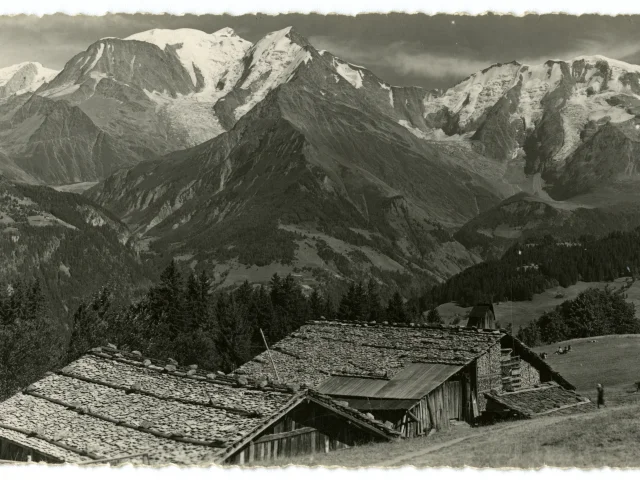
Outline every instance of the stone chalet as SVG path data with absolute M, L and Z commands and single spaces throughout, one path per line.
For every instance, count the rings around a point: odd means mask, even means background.
M 583 405 L 585 401 L 574 393 L 575 388 L 534 352 L 514 337 L 502 330 L 444 326 L 418 326 L 333 322 L 321 321 L 306 325 L 238 369 L 237 373 L 277 378 L 282 381 L 302 383 L 350 406 L 389 423 L 405 437 L 417 436 L 448 427 L 451 420 L 475 423 L 480 417 L 508 411 L 515 415 L 524 408 L 513 400 L 517 399 L 525 404 L 534 401 L 532 395 L 518 395 L 518 392 L 533 391 L 551 382 L 561 394 L 555 396 L 549 411 L 562 407 L 569 409 Z M 546 413 L 545 406 L 537 413 Z
M 316 392 L 241 377 L 203 372 L 194 365 L 187 367 L 146 358 L 138 352 L 128 353 L 104 347 L 95 349 L 59 371 L 52 373 L 0 404 L 0 459 L 7 461 L 42 461 L 52 463 L 138 463 L 154 465 L 175 464 L 189 465 L 211 463 L 244 464 L 333 450 L 374 441 L 389 441 L 400 434 L 372 417 Z

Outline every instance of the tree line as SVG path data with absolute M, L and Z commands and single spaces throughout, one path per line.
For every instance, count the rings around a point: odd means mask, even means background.
M 135 301 L 131 302 L 129 290 L 119 288 L 118 282 L 111 282 L 83 300 L 73 312 L 68 332 L 64 331 L 43 292 L 39 280 L 20 282 L 4 285 L 0 297 L 0 398 L 4 398 L 33 382 L 49 369 L 61 366 L 78 358 L 93 347 L 110 344 L 124 350 L 139 350 L 148 356 L 163 359 L 172 358 L 183 364 L 198 364 L 201 368 L 229 372 L 265 350 L 265 342 L 271 346 L 310 320 L 319 319 L 337 319 L 349 321 L 408 323 L 422 320 L 418 303 L 405 300 L 397 291 L 385 303 L 376 281 L 352 283 L 337 302 L 315 289 L 308 295 L 291 274 L 284 277 L 274 274 L 267 285 L 254 286 L 246 282 L 233 290 L 225 291 L 213 290 L 211 279 L 205 271 L 182 274 L 173 260 L 161 274 L 159 280 Z M 429 321 L 440 322 L 431 315 Z
M 534 295 L 557 286 L 567 287 L 580 281 L 589 282 L 611 281 L 622 276 L 637 276 L 640 271 L 640 228 L 626 232 L 614 232 L 602 238 L 583 236 L 571 242 L 560 242 L 548 235 L 541 238 L 531 238 L 525 244 L 518 243 L 511 247 L 499 260 L 487 261 L 471 267 L 429 290 L 421 299 L 422 303 L 429 306 L 452 302 L 456 302 L 462 306 L 469 306 L 484 302 L 517 301 L 531 301 Z
M 551 311 L 546 313 L 519 330 L 517 337 L 527 345 L 532 346 L 560 342 L 575 338 L 582 338 L 605 335 L 640 333 L 640 320 L 635 315 L 635 304 L 626 301 L 625 292 L 607 287 L 604 289 L 590 288 L 579 294 L 575 299 L 566 301 Z

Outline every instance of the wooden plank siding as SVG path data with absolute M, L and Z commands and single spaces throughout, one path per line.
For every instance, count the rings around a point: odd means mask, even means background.
M 26 462 L 30 460 L 33 462 L 62 463 L 62 461 L 52 456 L 46 455 L 31 448 L 28 448 L 13 442 L 7 439 L 0 438 L 0 459 L 4 460 L 20 462 Z
M 446 430 L 450 427 L 450 420 L 470 421 L 473 417 L 471 404 L 471 387 L 469 376 L 466 372 L 444 383 L 424 397 L 398 419 L 393 418 L 392 412 L 375 412 L 377 418 L 383 421 L 391 421 L 403 437 L 414 437 L 428 434 L 431 429 Z
M 299 406 L 263 432 L 246 446 L 228 459 L 226 463 L 237 464 L 248 464 L 258 462 L 268 463 L 277 459 L 286 458 L 317 453 L 324 453 L 370 442 L 374 440 L 372 434 L 357 427 L 354 423 L 339 417 L 333 412 L 315 403 L 307 403 Z

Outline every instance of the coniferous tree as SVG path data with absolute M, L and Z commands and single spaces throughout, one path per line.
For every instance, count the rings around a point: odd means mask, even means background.
M 158 330 L 159 334 L 164 336 L 165 341 L 173 339 L 182 331 L 186 331 L 189 325 L 188 317 L 188 313 L 185 307 L 183 284 L 182 278 L 174 259 L 161 274 L 159 285 L 151 289 L 149 293 L 149 305 L 151 313 L 151 321 Z
M 410 319 L 405 309 L 403 299 L 399 292 L 396 291 L 388 303 L 386 314 L 387 320 L 392 323 L 409 323 Z
M 46 370 L 55 366 L 62 360 L 64 349 L 62 333 L 52 317 L 39 280 L 29 282 L 18 282 L 10 287 L 0 288 L 0 399 L 3 399 L 42 376 Z
M 366 298 L 366 319 L 370 322 L 378 322 L 382 321 L 384 317 L 384 313 L 381 302 L 377 284 L 374 279 L 370 279 L 367 285 Z
M 336 312 L 335 307 L 333 302 L 329 296 L 325 299 L 324 310 L 324 315 L 325 319 L 330 320 L 334 320 L 336 317 Z
M 251 329 L 248 323 L 245 310 L 235 300 L 233 296 L 219 295 L 216 307 L 216 314 L 218 325 L 218 332 L 215 343 L 220 364 L 223 371 L 230 371 L 240 366 L 251 358 Z
M 309 297 L 309 307 L 311 318 L 315 320 L 319 320 L 324 314 L 324 303 L 322 298 L 316 289 L 314 289 Z
M 432 324 L 443 324 L 442 319 L 440 314 L 437 308 L 433 308 L 428 312 L 427 317 L 427 323 Z
M 110 337 L 116 318 L 120 313 L 119 309 L 115 304 L 115 295 L 112 285 L 106 285 L 88 301 L 83 301 L 74 313 L 72 327 L 72 332 L 69 344 L 67 348 L 67 362 L 72 361 L 83 355 L 91 348 L 98 347 L 117 340 Z

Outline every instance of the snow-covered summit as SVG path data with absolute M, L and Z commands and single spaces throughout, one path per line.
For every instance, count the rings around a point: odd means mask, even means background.
M 630 91 L 629 82 L 625 80 L 625 75 L 640 73 L 640 66 L 597 55 L 591 56 L 579 56 L 570 60 L 550 60 L 540 65 L 528 65 L 515 62 L 495 64 L 481 71 L 475 73 L 448 90 L 438 98 L 425 101 L 426 114 L 437 112 L 444 107 L 459 115 L 459 123 L 462 128 L 473 128 L 474 123 L 509 90 L 521 82 L 518 109 L 527 126 L 531 126 L 540 116 L 542 112 L 541 101 L 546 94 L 556 88 L 565 76 L 572 76 L 574 95 L 581 98 L 594 93 L 601 95 L 608 95 L 618 92 Z M 605 62 L 609 71 L 606 80 L 600 68 Z M 584 62 L 582 67 L 578 68 L 580 62 Z
M 241 59 L 252 44 L 238 36 L 231 28 L 224 28 L 210 34 L 194 29 L 182 28 L 184 29 L 154 29 L 138 33 L 123 39 L 141 41 L 153 44 L 163 50 L 169 45 L 179 45 L 175 52 L 190 75 L 194 86 L 197 84 L 196 67 L 204 77 L 205 89 L 212 89 L 223 74 L 231 68 Z
M 48 82 L 56 76 L 59 72 L 55 70 L 47 68 L 38 62 L 23 62 L 18 64 L 2 68 L 0 68 L 0 98 L 12 95 L 35 91 L 44 83 Z
M 616 68 L 630 72 L 640 72 L 640 65 L 632 64 L 600 55 L 583 55 L 573 58 L 568 62 L 571 63 L 578 61 L 583 61 L 588 64 L 594 65 L 599 61 L 607 63 L 611 68 Z
M 312 57 L 310 53 L 300 41 L 301 39 L 290 26 L 268 34 L 249 49 L 245 57 L 245 62 L 248 66 L 248 74 L 243 75 L 244 80 L 238 87 L 244 90 L 250 90 L 252 93 L 245 103 L 236 110 L 235 115 L 238 119 L 252 108 L 272 90 L 283 83 L 287 83 L 299 66 L 310 61 Z

